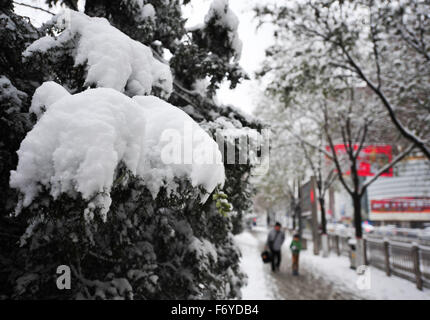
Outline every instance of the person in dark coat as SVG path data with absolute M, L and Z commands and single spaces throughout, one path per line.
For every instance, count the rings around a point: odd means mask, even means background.
M 274 227 L 270 232 L 268 236 L 266 244 L 266 248 L 270 250 L 272 259 L 272 271 L 276 271 L 279 270 L 280 265 L 281 261 L 281 249 L 282 245 L 284 242 L 285 238 L 285 234 L 281 229 L 281 224 L 277 221 Z

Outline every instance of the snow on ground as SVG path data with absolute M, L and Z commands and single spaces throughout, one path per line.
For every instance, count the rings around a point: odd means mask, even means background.
M 242 298 L 246 300 L 263 300 L 278 299 L 277 289 L 276 287 L 264 266 L 261 260 L 260 253 L 258 246 L 258 239 L 256 238 L 248 232 L 244 232 L 235 236 L 235 241 L 242 253 L 240 264 L 242 271 L 248 275 L 248 283 L 242 290 Z
M 369 266 L 370 276 L 370 282 L 363 281 L 364 278 L 357 275 L 356 271 L 350 268 L 349 258 L 344 256 L 338 256 L 334 253 L 330 253 L 329 257 L 325 258 L 313 255 L 313 248 L 312 243 L 308 243 L 308 250 L 303 250 L 300 255 L 300 268 L 304 268 L 318 279 L 330 282 L 334 289 L 350 292 L 357 296 L 367 299 L 389 300 L 396 299 L 405 300 L 409 299 L 430 300 L 430 290 L 425 288 L 422 292 L 416 288 L 415 283 L 396 276 L 387 277 L 384 271 Z M 268 230 L 266 227 L 253 227 L 256 237 L 255 237 L 247 231 L 235 238 L 244 239 L 249 246 L 254 246 L 254 250 L 258 251 L 258 244 L 266 241 Z M 262 278 L 267 277 L 267 270 L 264 270 L 260 260 L 260 266 L 247 267 L 253 273 L 249 280 L 250 282 L 246 288 L 247 295 L 252 295 L 251 290 L 262 290 L 257 287 L 261 285 Z M 244 257 L 244 261 L 256 259 L 256 257 L 247 257 L 253 249 L 247 248 L 243 250 L 244 244 L 240 246 Z M 291 237 L 287 235 L 283 249 L 283 256 L 290 255 L 288 246 L 291 241 Z M 258 282 L 253 285 L 252 281 Z M 244 268 L 245 273 L 249 271 Z
M 325 258 L 313 255 L 313 247 L 311 243 L 308 250 L 302 252 L 301 257 L 301 262 L 306 265 L 309 269 L 319 274 L 323 277 L 327 277 L 338 286 L 343 286 L 367 299 L 390 300 L 394 300 L 398 299 L 403 300 L 411 299 L 426 300 L 430 300 L 430 290 L 426 289 L 422 291 L 417 289 L 415 283 L 399 277 L 395 276 L 388 277 L 384 271 L 371 266 L 369 267 L 370 277 L 370 281 L 369 286 L 364 285 L 365 289 L 359 289 L 358 283 L 359 277 L 354 269 L 350 269 L 350 262 L 348 257 L 341 256 L 331 253 L 329 257 Z

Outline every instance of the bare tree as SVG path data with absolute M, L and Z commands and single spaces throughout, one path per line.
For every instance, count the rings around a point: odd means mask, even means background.
M 373 103 L 367 92 L 360 89 L 337 90 L 336 95 L 327 96 L 321 95 L 307 95 L 303 97 L 288 110 L 294 115 L 285 126 L 290 132 L 293 138 L 299 141 L 302 150 L 302 154 L 307 161 L 312 172 L 316 178 L 321 210 L 325 210 L 324 201 L 325 192 L 336 176 L 351 198 L 354 210 L 353 215 L 354 219 L 355 235 L 362 246 L 362 199 L 368 186 L 379 177 L 409 154 L 416 146 L 412 143 L 403 143 L 395 150 L 396 155 L 391 161 L 387 161 L 382 167 L 362 184 L 359 172 L 363 149 L 370 144 L 384 143 L 387 139 L 387 132 L 392 131 L 392 124 L 386 121 L 385 111 Z M 334 168 L 322 163 L 322 158 L 328 158 L 333 162 Z M 311 150 L 317 153 L 312 156 Z M 325 223 L 322 215 L 322 225 Z M 326 175 L 322 174 L 325 169 Z
M 307 0 L 279 6 L 267 5 L 255 10 L 263 22 L 269 22 L 277 26 L 276 35 L 279 40 L 277 44 L 268 50 L 268 60 L 261 73 L 274 73 L 271 89 L 278 93 L 283 92 L 284 98 L 289 100 L 295 94 L 323 86 L 325 81 L 348 81 L 350 86 L 360 86 L 365 85 L 387 113 L 387 117 L 399 133 L 430 159 L 430 130 L 427 124 L 430 119 L 430 29 L 430 2 L 417 0 L 401 1 L 366 0 L 362 1 L 340 1 L 327 0 L 319 1 Z

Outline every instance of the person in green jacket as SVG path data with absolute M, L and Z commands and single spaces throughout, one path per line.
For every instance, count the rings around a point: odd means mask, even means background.
M 290 245 L 290 248 L 292 252 L 292 267 L 294 277 L 299 275 L 298 268 L 299 270 L 299 255 L 301 248 L 301 243 L 300 238 L 298 234 L 293 235 L 293 239 Z

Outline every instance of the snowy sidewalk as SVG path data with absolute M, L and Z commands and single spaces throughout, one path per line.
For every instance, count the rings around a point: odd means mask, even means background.
M 414 283 L 394 276 L 388 278 L 383 271 L 370 266 L 370 289 L 360 289 L 357 285 L 358 276 L 355 271 L 349 268 L 349 259 L 343 256 L 339 257 L 333 253 L 327 258 L 313 255 L 312 245 L 300 253 L 300 277 L 291 276 L 291 255 L 288 248 L 291 238 L 287 237 L 283 250 L 281 269 L 278 273 L 272 273 L 269 264 L 262 264 L 260 254 L 263 249 L 268 230 L 264 228 L 255 228 L 252 232 L 246 231 L 234 238 L 242 252 L 241 267 L 248 276 L 248 285 L 243 288 L 243 299 L 317 299 L 321 300 L 330 299 L 420 299 L 430 300 L 430 290 L 426 289 L 422 291 L 417 290 Z
M 278 294 L 276 285 L 273 278 L 267 270 L 261 260 L 260 254 L 261 254 L 259 241 L 255 236 L 248 232 L 244 232 L 234 237 L 235 241 L 240 248 L 242 253 L 241 264 L 240 263 L 242 270 L 248 275 L 248 285 L 242 289 L 243 300 L 258 300 L 279 299 L 283 298 Z

